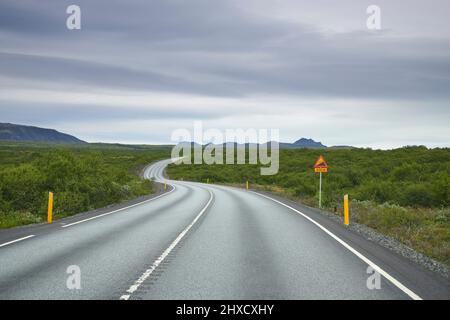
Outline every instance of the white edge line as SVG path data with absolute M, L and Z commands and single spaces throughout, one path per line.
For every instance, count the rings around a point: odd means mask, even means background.
M 172 185 L 173 189 L 168 192 L 155 197 L 138 203 L 122 208 L 105 213 L 89 218 L 72 223 L 68 224 L 62 226 L 62 228 L 66 228 L 75 225 L 85 222 L 95 219 L 114 213 L 131 208 L 137 206 L 141 205 L 145 203 L 150 202 L 159 198 L 165 196 L 169 194 L 175 190 L 175 186 Z
M 213 199 L 213 195 L 211 191 L 208 190 L 210 195 L 210 198 L 208 202 L 194 219 L 177 237 L 170 245 L 153 263 L 141 276 L 127 291 L 128 294 L 125 294 L 120 297 L 120 300 L 127 300 L 130 298 L 131 294 L 135 292 L 140 286 L 153 272 L 164 260 L 176 246 L 186 234 L 204 213 L 206 211 Z
M 284 206 L 294 211 L 302 216 L 314 224 L 354 254 L 363 261 L 370 266 L 393 284 L 402 291 L 410 297 L 415 300 L 422 300 L 422 298 L 409 289 L 385 271 L 377 265 L 356 250 L 344 241 L 330 231 L 314 220 L 298 210 L 280 201 L 274 199 L 268 196 L 258 193 L 259 192 L 249 191 L 260 196 L 268 199 Z
M 31 235 L 21 238 L 11 241 L 1 244 L 0 243 L 0 247 L 3 247 L 17 242 L 30 238 L 34 237 L 34 235 Z

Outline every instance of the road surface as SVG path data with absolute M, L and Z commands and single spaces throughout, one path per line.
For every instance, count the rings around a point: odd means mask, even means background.
M 149 198 L 136 200 L 132 203 L 59 220 L 50 225 L 36 225 L 0 231 L 0 299 L 258 299 L 450 299 L 449 281 L 363 238 L 312 210 L 279 198 L 236 188 L 183 181 L 167 181 L 162 173 L 170 160 L 165 160 L 148 167 L 143 176 L 168 184 L 168 191 Z M 80 289 L 74 288 L 74 275 L 70 265 L 80 269 Z M 377 284 L 373 268 L 380 273 L 380 288 L 369 289 L 366 283 Z

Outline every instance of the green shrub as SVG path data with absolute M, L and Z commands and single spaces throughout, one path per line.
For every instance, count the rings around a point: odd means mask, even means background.
M 46 220 L 48 194 L 51 190 L 54 194 L 54 217 L 58 218 L 66 216 L 130 199 L 152 192 L 153 182 L 140 179 L 137 173 L 142 166 L 153 161 L 169 157 L 169 148 L 158 150 L 148 150 L 111 147 L 101 147 L 97 148 L 69 146 L 63 147 L 56 147 L 52 145 L 27 145 L 10 143 L 6 147 L 0 143 L 0 204 L 0 227 L 10 227 L 21 224 L 40 222 Z
M 260 176 L 259 165 L 170 165 L 167 172 L 173 178 L 182 178 L 186 180 L 203 181 L 209 178 L 214 182 L 238 184 L 243 185 L 248 179 L 252 186 L 279 193 L 288 197 L 293 197 L 308 205 L 317 206 L 318 202 L 319 176 L 313 172 L 312 166 L 319 155 L 323 153 L 329 165 L 329 173 L 323 174 L 323 186 L 322 203 L 325 208 L 331 211 L 338 210 L 342 215 L 342 203 L 344 194 L 349 194 L 351 201 L 351 221 L 367 225 L 445 263 L 450 264 L 450 223 L 449 219 L 450 191 L 450 149 L 429 149 L 421 147 L 408 147 L 392 150 L 350 149 L 321 150 L 309 149 L 288 149 L 280 151 L 280 172 L 273 176 Z

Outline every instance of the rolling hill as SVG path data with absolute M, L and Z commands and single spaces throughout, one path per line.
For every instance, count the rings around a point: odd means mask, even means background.
M 0 123 L 0 140 L 21 141 L 33 141 L 48 142 L 61 143 L 82 144 L 87 143 L 73 136 L 51 129 L 42 128 L 8 123 Z

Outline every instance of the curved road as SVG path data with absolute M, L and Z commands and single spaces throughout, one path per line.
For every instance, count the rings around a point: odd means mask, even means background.
M 344 227 L 286 201 L 242 189 L 183 181 L 167 181 L 170 190 L 154 197 L 120 207 L 76 216 L 56 221 L 51 225 L 39 225 L 0 231 L 0 299 L 392 299 L 449 298 L 450 288 L 448 281 L 352 233 Z M 165 183 L 163 171 L 170 161 L 165 159 L 145 169 L 144 176 Z M 74 278 L 67 273 L 69 265 L 79 267 L 81 289 L 69 289 L 67 285 Z M 369 264 L 381 274 L 380 289 L 368 289 L 367 281 L 375 285 L 377 274 L 367 273 Z

